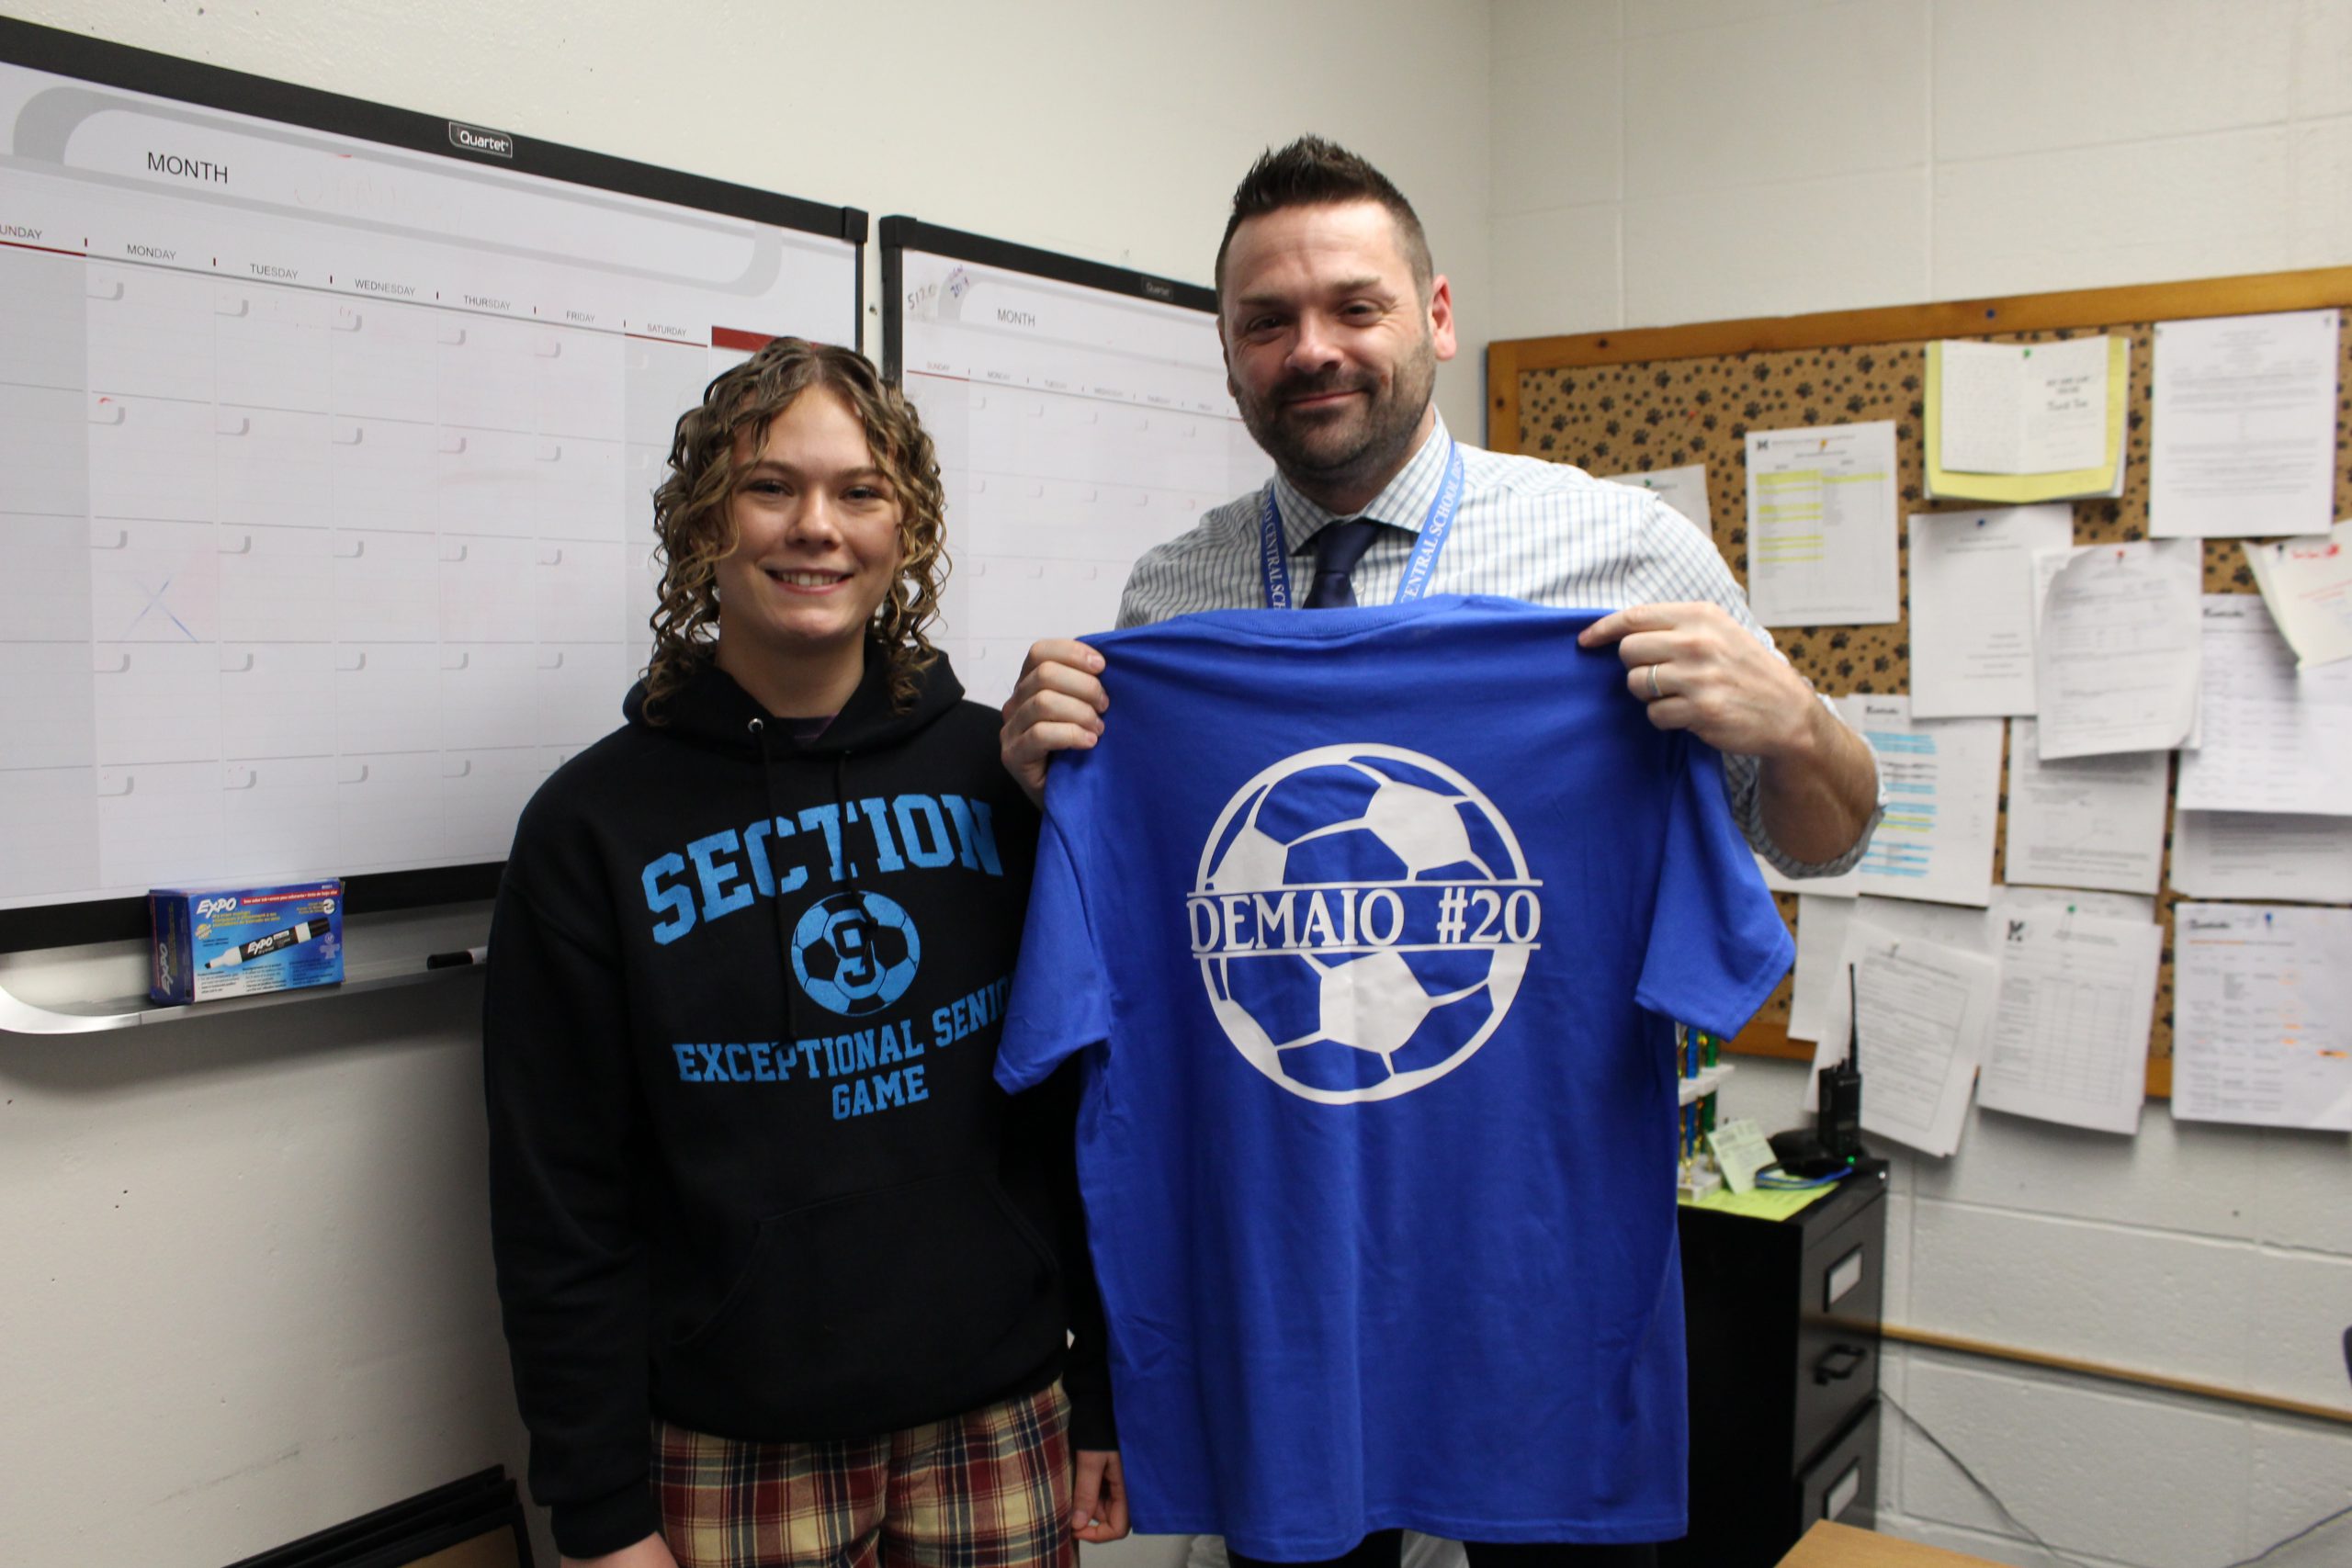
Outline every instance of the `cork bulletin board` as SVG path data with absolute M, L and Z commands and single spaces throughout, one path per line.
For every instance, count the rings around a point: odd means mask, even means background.
M 1744 587 L 1747 564 L 1744 436 L 1750 431 L 1888 420 L 1895 424 L 1905 617 L 1891 626 L 1774 627 L 1774 637 L 1798 670 L 1830 695 L 1909 691 L 1907 516 L 1919 512 L 1981 510 L 1989 503 L 1922 499 L 1925 347 L 1942 338 L 2040 343 L 2099 333 L 2129 336 L 2132 345 L 2123 494 L 2074 503 L 2076 544 L 2125 542 L 2147 537 L 2149 419 L 2154 323 L 2182 319 L 2352 306 L 2352 266 L 2169 284 L 1501 342 L 1488 347 L 1488 446 L 1611 475 L 1704 463 L 1715 544 Z M 2147 1075 L 2150 1094 L 2170 1094 L 2173 976 L 2170 813 L 2157 916 L 2165 932 Z M 1732 1047 L 1751 1054 L 1809 1059 L 1812 1046 L 1787 1034 L 1792 982 L 1785 980 Z M 2335 517 L 2352 516 L 2352 338 L 2341 341 Z M 2205 592 L 2256 592 L 2238 539 L 2204 544 Z M 1994 848 L 1996 881 L 2006 854 L 2006 789 Z M 1796 897 L 1779 895 L 1782 915 L 1794 929 Z

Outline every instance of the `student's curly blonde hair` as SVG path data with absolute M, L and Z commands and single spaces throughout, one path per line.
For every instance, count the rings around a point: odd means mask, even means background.
M 868 629 L 888 652 L 892 703 L 902 709 L 913 702 L 917 676 L 939 657 L 925 635 L 937 617 L 939 595 L 949 568 L 944 548 L 944 492 L 934 449 L 910 404 L 860 355 L 845 348 L 786 337 L 771 341 L 746 362 L 712 379 L 700 404 L 681 416 L 676 425 L 667 475 L 653 497 L 662 570 L 658 604 L 650 620 L 654 644 L 646 674 L 648 720 L 662 723 L 661 707 L 710 656 L 718 632 L 717 568 L 739 544 L 729 504 L 739 484 L 735 456 L 738 436 L 749 431 L 749 450 L 758 451 L 771 422 L 805 391 L 822 387 L 837 394 L 863 425 L 873 461 L 888 479 L 900 510 L 899 573 Z

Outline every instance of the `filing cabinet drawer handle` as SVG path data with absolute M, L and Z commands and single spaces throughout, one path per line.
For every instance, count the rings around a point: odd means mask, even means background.
M 1825 1353 L 1816 1363 L 1814 1374 L 1815 1384 L 1823 1385 L 1844 1381 L 1854 1375 L 1868 1359 L 1868 1351 L 1854 1347 L 1840 1345 L 1834 1347 Z

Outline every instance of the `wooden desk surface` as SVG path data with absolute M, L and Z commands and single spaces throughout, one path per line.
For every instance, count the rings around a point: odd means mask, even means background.
M 1825 1520 L 1815 1523 L 1788 1556 L 1783 1559 L 1778 1568 L 1998 1568 L 1987 1560 L 1915 1543 Z

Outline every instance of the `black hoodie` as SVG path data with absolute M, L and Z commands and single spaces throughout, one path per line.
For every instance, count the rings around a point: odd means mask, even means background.
M 496 1271 L 520 1404 L 532 1438 L 531 1483 L 566 1554 L 593 1556 L 641 1540 L 660 1523 L 648 1483 L 650 1416 L 741 1440 L 804 1440 L 893 1431 L 1042 1389 L 1064 1371 L 1065 1327 L 1077 1316 L 1082 1353 L 1067 1371 L 1077 1447 L 1113 1447 L 1097 1316 L 1069 1175 L 1072 1098 L 1047 1090 L 1008 1100 L 990 1075 L 1035 856 L 1035 813 L 999 762 L 995 714 L 967 701 L 944 659 L 927 671 L 911 708 L 893 710 L 880 649 L 869 647 L 865 681 L 821 738 L 799 743 L 725 673 L 706 663 L 649 724 L 641 685 L 626 704 L 628 725 L 557 770 L 523 812 L 492 925 L 484 1026 Z

